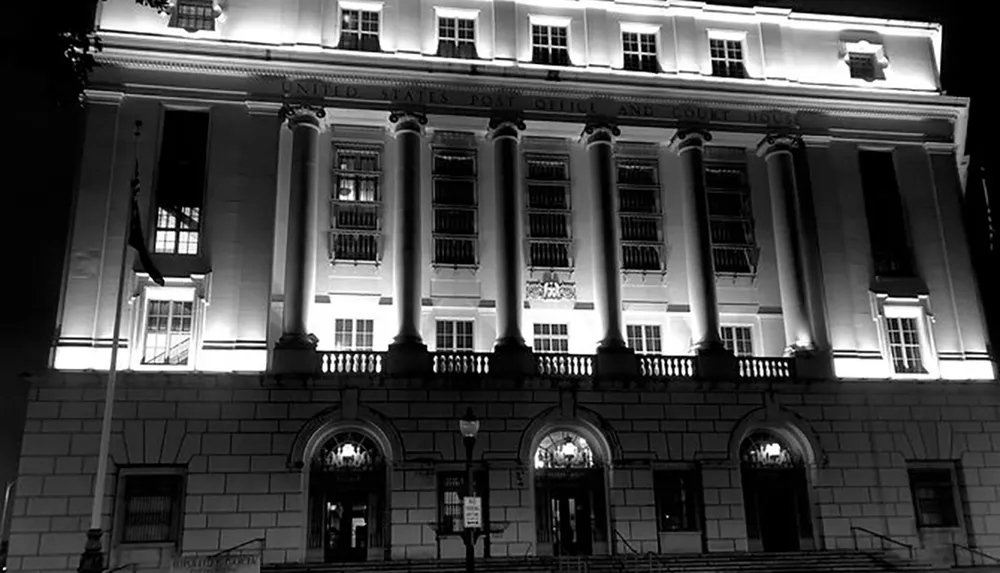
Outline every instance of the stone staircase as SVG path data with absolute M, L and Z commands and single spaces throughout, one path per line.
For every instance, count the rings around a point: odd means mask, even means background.
M 884 552 L 836 550 L 788 553 L 732 553 L 676 555 L 635 555 L 572 557 L 559 559 L 551 557 L 534 557 L 477 559 L 476 568 L 477 573 L 817 573 L 878 573 L 891 572 L 938 573 L 944 570 L 928 565 L 904 560 Z M 465 568 L 463 560 L 421 560 L 340 564 L 293 564 L 264 566 L 265 573 L 464 573 Z

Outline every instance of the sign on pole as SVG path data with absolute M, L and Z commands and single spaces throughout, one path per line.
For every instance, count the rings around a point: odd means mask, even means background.
M 464 527 L 468 529 L 482 528 L 482 510 L 481 497 L 464 497 Z

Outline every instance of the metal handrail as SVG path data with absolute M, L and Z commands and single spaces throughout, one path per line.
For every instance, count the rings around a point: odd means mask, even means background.
M 632 553 L 638 555 L 643 555 L 639 551 L 635 549 L 619 530 L 616 529 L 615 532 L 616 535 Z
M 615 534 L 624 544 L 631 553 L 624 554 L 625 568 L 628 569 L 629 557 L 634 556 L 635 561 L 640 562 L 644 557 L 646 562 L 649 573 L 653 573 L 654 569 L 654 563 L 656 564 L 655 571 L 662 571 L 662 564 L 659 560 L 657 554 L 650 552 L 643 553 L 635 549 L 619 530 L 615 529 Z
M 232 547 L 223 550 L 209 556 L 208 559 L 214 559 L 219 557 L 225 555 L 254 543 L 261 542 L 261 552 L 262 554 L 267 540 L 263 537 L 259 537 L 241 543 Z
M 957 568 L 959 566 L 958 557 L 958 549 L 962 549 L 966 551 L 970 554 L 970 563 L 972 566 L 976 566 L 976 561 L 975 557 L 978 556 L 991 560 L 996 563 L 1000 563 L 1000 558 L 986 553 L 979 549 L 957 543 L 952 543 L 954 564 Z
M 103 573 L 115 573 L 122 570 L 127 568 L 131 568 L 134 573 L 139 565 L 136 563 L 128 563 L 106 571 Z
M 855 550 L 859 550 L 856 531 L 860 531 L 878 538 L 882 541 L 888 541 L 896 545 L 907 549 L 911 560 L 914 560 L 914 546 L 900 541 L 886 535 L 858 526 L 851 526 L 850 530 L 853 540 Z M 883 549 L 885 548 L 883 543 L 882 545 Z

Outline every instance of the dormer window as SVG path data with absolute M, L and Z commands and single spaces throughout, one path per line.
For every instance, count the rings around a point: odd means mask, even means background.
M 474 18 L 450 16 L 438 16 L 438 56 L 451 58 L 478 59 L 476 45 L 476 22 Z
M 712 76 L 732 78 L 747 78 L 744 56 L 744 39 L 733 33 L 716 32 L 709 35 L 710 60 L 712 71 Z
M 851 77 L 857 79 L 862 79 L 868 81 L 874 81 L 876 78 L 876 64 L 874 54 L 868 53 L 849 53 L 847 62 L 849 66 Z
M 657 56 L 657 48 L 656 33 L 651 31 L 627 30 L 622 31 L 623 66 L 625 70 L 655 73 L 660 72 Z
M 842 57 L 848 68 L 851 78 L 871 82 L 885 79 L 884 70 L 888 65 L 883 46 L 877 43 L 872 43 L 866 40 L 855 42 L 842 42 Z
M 171 14 L 170 27 L 180 28 L 189 32 L 206 31 L 215 31 L 216 20 L 219 15 L 215 6 L 213 0 L 177 0 Z
M 380 13 L 376 11 L 353 9 L 344 9 L 341 13 L 341 37 L 339 47 L 341 49 L 374 52 L 381 52 L 380 41 Z
M 561 66 L 566 66 L 570 65 L 568 45 L 568 26 L 532 24 L 532 63 L 539 64 Z

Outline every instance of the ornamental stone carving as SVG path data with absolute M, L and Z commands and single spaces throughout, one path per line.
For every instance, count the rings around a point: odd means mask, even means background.
M 525 294 L 528 300 L 576 300 L 576 287 L 575 283 L 563 282 L 560 278 L 557 273 L 551 272 L 544 274 L 541 280 L 527 282 Z

